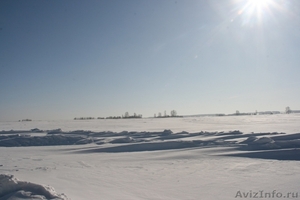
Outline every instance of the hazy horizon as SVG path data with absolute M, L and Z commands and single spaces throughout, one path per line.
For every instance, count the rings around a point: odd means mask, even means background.
M 219 113 L 230 114 L 238 110 L 242 112 L 269 111 L 283 111 L 288 105 L 292 110 L 300 109 L 299 76 L 300 26 L 300 2 L 296 0 L 266 0 L 262 1 L 246 0 L 207 0 L 175 1 L 101 0 L 79 1 L 13 0 L 0 2 L 0 121 L 14 121 L 28 118 L 41 120 L 58 119 L 72 119 L 76 117 L 96 117 L 119 116 L 126 112 L 141 114 L 145 117 L 152 117 L 155 113 L 174 110 L 180 115 Z

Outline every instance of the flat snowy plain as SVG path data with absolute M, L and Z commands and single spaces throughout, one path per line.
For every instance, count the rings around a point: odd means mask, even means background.
M 231 116 L 219 117 L 194 117 L 155 119 L 151 118 L 147 119 L 93 120 L 82 121 L 78 120 L 15 122 L 0 122 L 0 192 L 0 200 L 41 199 L 63 199 L 82 200 L 89 199 L 98 200 L 102 199 L 111 200 L 213 200 L 252 199 L 300 199 L 300 161 L 300 114 L 281 114 L 279 115 Z

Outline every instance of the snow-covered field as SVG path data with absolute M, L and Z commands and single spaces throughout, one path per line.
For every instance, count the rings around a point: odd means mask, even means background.
M 300 114 L 281 115 L 275 115 L 171 118 L 163 119 L 134 119 L 75 121 L 76 120 L 62 121 L 0 122 L 0 177 L 0 200 L 37 199 L 64 199 L 81 200 L 85 199 L 132 200 L 181 200 L 220 199 L 224 200 L 253 198 L 268 199 L 300 199 L 300 164 Z

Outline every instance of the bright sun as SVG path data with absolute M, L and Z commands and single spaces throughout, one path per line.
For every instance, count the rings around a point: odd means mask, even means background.
M 248 0 L 249 5 L 250 4 L 249 6 L 253 6 L 259 8 L 265 7 L 271 4 L 272 2 L 272 0 Z
M 269 16 L 272 16 L 272 11 L 276 6 L 277 8 L 277 3 L 275 3 L 275 0 L 239 0 L 236 2 L 244 2 L 240 8 L 238 10 L 238 15 L 242 16 L 243 18 L 243 25 L 249 24 L 257 22 L 261 23 L 264 19 L 265 18 Z M 258 21 L 256 20 L 254 19 L 258 19 Z

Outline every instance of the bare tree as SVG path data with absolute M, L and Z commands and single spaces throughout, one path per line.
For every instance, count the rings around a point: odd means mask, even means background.
M 287 106 L 285 110 L 286 114 L 290 114 L 292 111 L 289 106 L 288 107 Z
M 177 114 L 176 110 L 172 110 L 170 114 L 171 114 L 172 118 L 173 117 L 177 116 Z
M 125 112 L 125 116 L 123 117 L 128 118 L 129 117 L 129 113 L 127 112 Z

